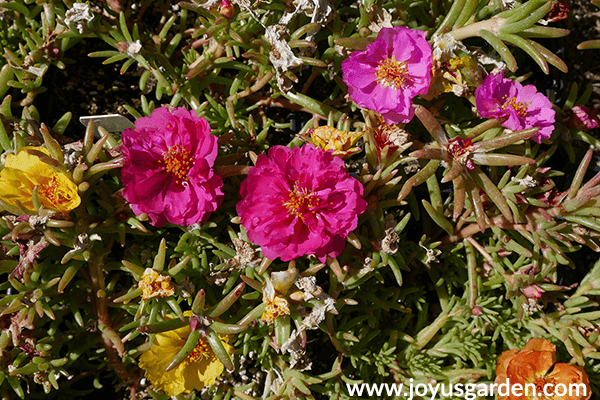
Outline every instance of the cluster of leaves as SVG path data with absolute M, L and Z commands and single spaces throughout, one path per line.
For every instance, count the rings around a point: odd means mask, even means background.
M 348 398 L 346 384 L 365 382 L 492 382 L 498 354 L 505 349 L 522 347 L 532 336 L 546 336 L 559 346 L 559 357 L 585 367 L 593 387 L 600 385 L 600 305 L 600 262 L 593 267 L 585 248 L 600 251 L 600 175 L 588 176 L 595 154 L 585 146 L 600 147 L 592 134 L 563 124 L 573 106 L 586 103 L 592 88 L 579 96 L 574 85 L 562 105 L 556 104 L 557 120 L 553 138 L 539 145 L 526 140 L 533 131 L 505 134 L 496 121 L 482 121 L 471 112 L 472 98 L 443 93 L 417 106 L 417 116 L 408 126 L 385 131 L 375 115 L 360 111 L 348 101 L 340 69 L 349 51 L 364 48 L 386 22 L 426 31 L 428 35 L 449 33 L 469 46 L 487 46 L 483 51 L 513 72 L 539 67 L 547 74 L 552 65 L 565 72 L 565 64 L 534 39 L 564 36 L 568 31 L 537 24 L 557 2 L 530 0 L 503 11 L 501 2 L 458 0 L 451 2 L 399 1 L 256 3 L 239 0 L 224 9 L 216 2 L 147 2 L 126 11 L 118 0 L 91 6 L 94 18 L 81 20 L 80 30 L 67 23 L 71 0 L 17 0 L 0 4 L 0 39 L 5 50 L 0 75 L 0 145 L 5 153 L 30 145 L 45 145 L 77 184 L 83 204 L 68 215 L 52 214 L 41 208 L 34 212 L 0 202 L 0 273 L 7 279 L 0 284 L 0 393 L 7 398 L 76 397 L 122 384 L 133 398 L 142 391 L 159 400 L 168 397 L 142 385 L 137 360 L 157 332 L 182 327 L 183 310 L 191 309 L 212 318 L 210 329 L 232 337 L 234 371 L 204 393 L 218 398 Z M 191 108 L 208 120 L 221 146 L 216 165 L 226 174 L 222 207 L 202 226 L 153 228 L 140 216 L 135 216 L 121 195 L 119 141 L 100 127 L 97 140 L 91 123 L 75 146 L 63 135 L 72 115 L 57 116 L 52 128 L 46 127 L 32 101 L 43 93 L 49 67 L 69 68 L 69 50 L 83 39 L 100 41 L 113 48 L 89 54 L 107 64 L 122 62 L 121 73 L 140 67 L 140 89 L 154 88 L 152 98 L 140 97 L 141 110 L 124 105 L 134 118 L 150 115 L 158 102 Z M 324 124 L 362 135 L 361 151 L 346 162 L 364 186 L 368 206 L 342 255 L 323 264 L 312 258 L 270 263 L 253 247 L 253 257 L 241 256 L 248 239 L 235 211 L 241 179 L 226 168 L 251 166 L 257 155 L 275 144 L 301 145 L 309 129 Z M 284 271 L 296 271 L 304 277 L 313 277 L 323 296 L 304 301 L 287 292 L 292 314 L 278 318 L 272 326 L 260 322 L 267 278 Z M 143 301 L 138 284 L 146 268 L 154 268 L 173 279 L 175 295 Z M 482 154 L 475 169 L 465 169 L 447 146 L 455 138 L 472 140 Z M 298 334 L 300 349 L 285 351 L 285 345 Z M 332 300 L 336 309 L 322 312 L 324 299 Z M 281 52 L 288 50 L 296 58 L 290 64 Z M 319 317 L 315 326 L 308 325 L 307 318 Z M 403 142 L 390 139 L 408 133 Z M 251 376 L 240 372 L 264 370 Z M 285 277 L 291 285 L 296 274 Z

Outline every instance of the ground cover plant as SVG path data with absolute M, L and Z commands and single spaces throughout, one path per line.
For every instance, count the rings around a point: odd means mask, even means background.
M 547 395 L 547 399 L 588 399 L 600 395 L 600 261 L 600 174 L 597 170 L 599 118 L 589 104 L 592 86 L 540 84 L 549 73 L 568 83 L 568 66 L 553 51 L 566 35 L 570 4 L 564 1 L 431 0 L 157 1 L 106 0 L 75 3 L 69 0 L 17 0 L 0 3 L 0 145 L 2 149 L 0 179 L 0 398 L 4 399 L 77 399 L 91 396 L 124 399 L 341 399 L 368 397 L 366 384 L 421 386 L 414 398 L 440 397 L 436 383 L 462 388 L 444 398 L 523 398 L 489 389 L 492 384 L 582 384 L 581 395 Z M 593 38 L 578 45 L 582 52 L 595 52 L 600 43 Z M 120 116 L 96 115 L 100 101 Z M 386 390 L 378 397 L 404 398 Z

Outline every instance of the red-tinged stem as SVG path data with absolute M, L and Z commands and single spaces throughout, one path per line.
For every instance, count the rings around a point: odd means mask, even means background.
M 223 177 L 227 177 L 241 175 L 247 175 L 251 166 L 243 165 L 226 165 L 222 166 L 215 166 L 215 172 Z

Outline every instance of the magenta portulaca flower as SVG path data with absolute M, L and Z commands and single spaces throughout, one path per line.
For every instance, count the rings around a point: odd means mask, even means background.
M 268 156 L 262 154 L 257 158 L 256 166 L 250 169 L 247 179 L 242 182 L 240 193 L 243 199 L 237 204 L 237 211 L 251 241 L 261 247 L 264 256 L 272 260 L 280 257 L 283 262 L 305 255 L 313 254 L 324 262 L 328 256 L 336 257 L 344 250 L 346 236 L 357 227 L 359 215 L 364 212 L 367 202 L 361 198 L 363 191 L 362 183 L 349 176 L 342 159 L 333 156 L 331 151 L 325 151 L 310 144 L 292 149 L 284 146 L 274 146 L 269 149 Z
M 482 117 L 499 119 L 504 127 L 514 130 L 521 130 L 536 127 L 540 130 L 530 138 L 540 144 L 542 138 L 549 138 L 554 130 L 555 112 L 549 99 L 538 91 L 534 85 L 528 85 L 524 86 L 520 83 L 504 77 L 502 71 L 501 73 L 488 75 L 480 86 L 475 90 L 476 104 L 478 112 Z
M 431 77 L 432 59 L 432 49 L 427 41 L 425 32 L 401 27 L 381 29 L 375 42 L 368 45 L 365 51 L 354 52 L 342 63 L 343 79 L 348 86 L 349 97 L 358 105 L 376 111 L 383 116 L 387 124 L 407 123 L 414 117 L 414 110 L 411 102 L 414 97 L 428 92 Z
M 176 108 L 170 113 L 167 108 L 162 107 L 155 110 L 150 117 L 139 118 L 135 122 L 135 129 L 125 129 L 122 134 L 123 150 L 126 157 L 122 171 L 123 197 L 132 204 L 132 209 L 137 214 L 148 213 L 152 225 L 160 226 L 168 222 L 184 226 L 204 221 L 212 211 L 216 211 L 222 200 L 222 178 L 214 173 L 212 168 L 218 152 L 217 138 L 211 134 L 208 122 L 202 118 L 197 117 L 194 111 Z
M 594 129 L 600 127 L 600 120 L 598 117 L 598 111 L 589 108 L 581 105 L 575 105 L 571 110 L 567 112 L 565 120 L 567 127 L 582 130 L 590 129 Z

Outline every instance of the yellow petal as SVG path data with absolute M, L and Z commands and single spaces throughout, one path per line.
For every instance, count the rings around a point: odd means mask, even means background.
M 68 212 L 79 206 L 81 200 L 78 194 L 77 187 L 71 179 L 64 174 L 55 170 L 36 156 L 28 153 L 27 150 L 34 150 L 48 155 L 48 150 L 41 147 L 29 147 L 20 148 L 16 155 L 9 154 L 5 161 L 5 167 L 0 173 L 0 183 L 3 188 L 0 198 L 10 204 L 16 205 L 17 199 L 26 208 L 33 211 L 34 207 L 31 199 L 34 188 L 38 185 L 38 196 L 42 205 L 46 208 L 61 212 Z

